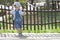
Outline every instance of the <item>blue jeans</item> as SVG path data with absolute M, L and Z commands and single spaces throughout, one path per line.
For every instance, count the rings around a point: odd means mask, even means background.
M 17 30 L 17 28 L 22 28 L 22 20 L 20 19 L 21 20 L 15 19 L 14 22 L 14 26 Z

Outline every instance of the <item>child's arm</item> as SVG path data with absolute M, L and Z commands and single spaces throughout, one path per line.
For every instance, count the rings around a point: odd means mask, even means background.
M 26 15 L 26 14 L 25 10 L 21 10 L 20 13 L 22 16 Z
M 12 16 L 14 14 L 14 10 L 11 10 L 10 13 Z
M 26 15 L 26 13 L 24 9 L 22 13 L 24 14 L 22 16 Z

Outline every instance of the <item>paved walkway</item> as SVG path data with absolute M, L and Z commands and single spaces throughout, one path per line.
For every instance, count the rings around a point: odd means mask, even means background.
M 0 34 L 0 40 L 60 40 L 60 33 L 43 33 L 45 34 L 41 33 L 37 33 L 39 34 L 35 33 L 23 33 L 24 36 L 26 36 L 26 38 L 16 37 L 18 34 L 16 33 L 2 33 L 4 34 Z

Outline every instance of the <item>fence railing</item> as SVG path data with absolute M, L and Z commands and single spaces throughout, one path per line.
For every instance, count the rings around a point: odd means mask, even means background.
M 23 26 L 22 24 L 23 30 L 33 30 L 37 31 L 38 29 L 38 31 L 42 30 L 46 30 L 49 29 L 47 30 L 53 29 L 51 30 L 56 29 L 60 29 L 60 17 L 59 19 L 60 15 L 60 9 L 59 8 L 55 9 L 57 8 L 53 9 L 48 9 L 47 6 L 40 7 L 36 7 L 35 9 L 35 6 L 32 10 L 31 5 L 28 11 L 28 6 L 26 4 L 26 15 L 21 17 L 23 18 L 23 24 Z M 2 21 L 0 18 L 1 22 L 0 20 L 0 27 L 1 31 L 3 29 L 13 30 L 11 29 L 15 30 L 13 23 L 12 15 L 10 13 L 9 7 L 8 5 L 8 9 L 2 9 L 2 5 L 1 7 L 0 12 L 0 17 L 2 17 Z M 3 7 L 6 8 L 6 7 L 7 6 Z M 60 6 L 60 5 L 59 4 L 59 6 Z M 8 12 L 8 13 L 7 14 L 7 12 Z

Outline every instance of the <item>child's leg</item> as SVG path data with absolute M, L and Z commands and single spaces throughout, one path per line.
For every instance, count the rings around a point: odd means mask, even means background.
M 18 34 L 21 34 L 22 36 L 22 26 L 16 23 L 14 25 L 17 30 Z
M 16 28 L 19 35 L 20 36 L 22 36 L 22 20 L 20 23 L 19 21 L 14 23 L 15 27 Z
M 17 28 L 18 33 L 21 34 L 22 34 L 22 28 Z

